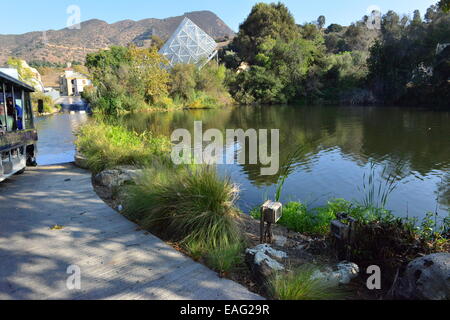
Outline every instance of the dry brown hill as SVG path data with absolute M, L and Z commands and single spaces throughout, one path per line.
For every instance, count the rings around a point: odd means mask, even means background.
M 184 17 L 188 17 L 211 36 L 218 40 L 233 36 L 234 32 L 216 15 L 208 10 L 186 13 L 182 16 L 172 17 L 164 19 L 146 19 L 138 21 L 126 20 L 110 24 L 104 21 L 94 19 L 82 22 L 80 30 L 72 29 L 51 30 L 44 32 L 34 32 L 18 35 L 0 35 L 0 65 L 5 63 L 9 56 L 19 57 L 27 61 L 46 61 L 54 63 L 64 63 L 74 61 L 83 62 L 87 53 L 114 45 L 126 45 L 133 42 L 140 45 L 154 35 L 167 39 L 173 33 Z

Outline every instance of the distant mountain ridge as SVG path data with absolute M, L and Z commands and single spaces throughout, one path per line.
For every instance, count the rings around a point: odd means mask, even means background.
M 215 39 L 222 39 L 226 37 L 233 37 L 234 33 L 217 15 L 210 11 L 195 11 L 179 16 L 162 19 L 151 18 L 138 21 L 125 20 L 110 24 L 102 20 L 94 19 L 82 22 L 80 30 L 74 29 L 49 30 L 44 32 L 31 32 L 19 35 L 0 35 L 0 64 L 4 64 L 9 56 L 18 57 L 27 61 L 46 61 L 56 63 L 63 63 L 73 61 L 83 62 L 87 53 L 96 51 L 114 45 L 126 45 L 132 42 L 140 45 L 154 34 L 166 40 L 176 29 L 184 17 L 188 17 L 207 33 Z

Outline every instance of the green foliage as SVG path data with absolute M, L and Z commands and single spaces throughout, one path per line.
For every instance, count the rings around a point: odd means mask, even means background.
M 218 65 L 212 62 L 199 69 L 194 64 L 177 64 L 171 71 L 171 87 L 170 92 L 172 97 L 179 100 L 186 107 L 192 109 L 214 108 L 220 105 L 230 105 L 232 101 L 225 84 L 226 76 L 226 68 L 222 65 Z
M 178 64 L 172 68 L 171 73 L 171 87 L 170 92 L 172 96 L 179 97 L 183 99 L 187 99 L 196 89 L 197 84 L 196 77 L 196 73 L 197 67 L 193 64 Z
M 52 113 L 56 111 L 56 106 L 54 101 L 51 96 L 49 96 L 41 92 L 38 91 L 36 92 L 31 93 L 31 98 L 32 102 L 33 110 L 34 113 L 38 113 L 38 100 L 42 100 L 44 104 L 44 113 Z
M 32 86 L 34 86 L 33 81 L 31 80 L 33 80 L 35 76 L 31 69 L 26 67 L 23 65 L 23 61 L 19 58 L 11 57 L 9 57 L 7 63 L 10 67 L 17 69 L 19 75 L 22 81 Z
M 147 164 L 156 159 L 162 158 L 170 151 L 170 143 L 168 139 L 164 137 L 154 137 L 151 133 L 147 132 L 140 134 L 130 131 L 122 126 L 114 124 L 108 124 L 101 121 L 93 121 L 81 127 L 77 135 L 76 145 L 81 154 L 86 157 L 89 168 L 95 173 L 121 165 L 133 165 L 142 166 Z
M 230 245 L 212 248 L 206 254 L 206 262 L 209 267 L 219 272 L 224 273 L 228 273 L 234 269 L 238 266 L 244 264 L 244 251 L 245 247 L 243 242 L 237 242 Z
M 298 37 L 299 32 L 292 15 L 284 4 L 280 3 L 277 4 L 273 3 L 269 4 L 259 3 L 253 7 L 251 12 L 245 21 L 240 25 L 238 35 L 234 38 L 232 46 L 238 49 L 238 55 L 246 62 L 253 63 L 256 56 L 259 52 L 259 46 L 269 39 L 280 39 L 283 41 L 289 41 Z
M 96 90 L 90 90 L 83 96 L 91 102 L 94 111 L 109 115 L 117 115 L 123 113 L 150 108 L 150 105 L 161 101 L 168 93 L 168 89 L 169 75 L 166 69 L 161 67 L 166 61 L 162 56 L 157 53 L 155 48 L 143 49 L 132 46 L 130 47 L 113 47 L 109 50 L 105 50 L 88 55 L 86 59 L 86 65 L 91 73 Z
M 329 233 L 331 221 L 336 219 L 336 214 L 342 212 L 348 212 L 350 209 L 352 213 L 362 210 L 358 208 L 352 208 L 351 203 L 341 199 L 330 200 L 327 206 L 309 209 L 303 204 L 299 202 L 291 202 L 286 204 L 283 208 L 283 215 L 278 224 L 284 226 L 293 231 L 313 235 L 325 235 Z M 260 218 L 259 207 L 251 211 L 251 216 L 256 219 Z
M 446 65 L 442 63 L 442 56 L 436 54 L 437 44 L 447 43 L 450 30 L 450 14 L 444 12 L 435 6 L 430 6 L 423 22 L 419 12 L 415 12 L 413 20 L 409 21 L 406 17 L 400 18 L 394 11 L 389 11 L 382 19 L 381 39 L 372 46 L 370 57 L 368 61 L 369 70 L 368 81 L 379 99 L 386 103 L 425 104 L 431 105 L 435 104 L 447 105 L 449 84 L 446 77 L 442 77 L 440 71 Z M 422 77 L 430 67 L 437 71 L 428 76 Z
M 450 10 L 450 1 L 448 0 L 440 0 L 438 4 L 439 8 L 445 12 L 446 13 L 448 13 Z
M 239 250 L 239 246 L 242 241 L 236 223 L 238 212 L 234 205 L 236 197 L 237 189 L 229 180 L 219 177 L 214 168 L 204 167 L 179 167 L 156 166 L 148 169 L 136 186 L 129 186 L 129 196 L 126 206 L 126 215 L 144 227 L 170 240 L 180 242 L 192 255 L 205 257 L 219 269 L 226 269 L 233 265 L 234 255 Z
M 277 273 L 270 279 L 269 286 L 269 292 L 272 297 L 277 300 L 335 300 L 344 299 L 346 295 L 345 291 L 331 282 L 321 279 L 314 278 L 314 273 L 320 269 L 318 267 L 311 265 L 304 265 L 288 273 Z

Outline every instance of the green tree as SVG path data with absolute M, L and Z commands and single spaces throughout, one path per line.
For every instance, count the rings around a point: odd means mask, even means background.
M 319 16 L 317 20 L 317 24 L 319 28 L 320 29 L 321 29 L 325 26 L 326 22 L 326 20 L 325 16 L 321 15 L 322 16 Z
M 439 1 L 438 5 L 441 10 L 446 13 L 448 13 L 450 10 L 450 0 L 443 0 Z
M 171 73 L 171 85 L 170 92 L 173 97 L 178 97 L 183 99 L 187 99 L 196 89 L 196 66 L 192 64 L 178 64 L 172 68 Z
M 415 25 L 421 25 L 423 21 L 422 22 L 422 17 L 420 12 L 419 10 L 415 10 L 413 14 L 413 18 L 412 23 Z
M 131 80 L 134 81 L 135 86 L 142 88 L 142 93 L 146 100 L 151 103 L 155 102 L 160 98 L 168 95 L 169 74 L 164 66 L 167 66 L 168 62 L 163 56 L 158 53 L 156 47 L 146 48 L 139 48 L 135 46 L 131 46 L 129 50 L 131 62 Z
M 237 49 L 237 52 L 243 61 L 253 63 L 255 56 L 259 53 L 258 49 L 260 45 L 268 39 L 280 39 L 287 41 L 294 39 L 299 36 L 298 28 L 292 15 L 288 9 L 284 4 L 280 3 L 275 4 L 257 3 L 252 9 L 251 13 L 244 22 L 240 25 L 238 35 L 234 38 L 232 46 Z

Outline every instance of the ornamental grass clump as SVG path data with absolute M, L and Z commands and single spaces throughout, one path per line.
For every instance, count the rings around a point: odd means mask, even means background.
M 242 240 L 237 225 L 238 211 L 235 206 L 238 190 L 227 178 L 220 177 L 214 168 L 199 166 L 187 166 L 179 167 L 155 166 L 146 170 L 137 185 L 129 187 L 125 214 L 143 227 L 168 240 L 178 242 L 195 258 L 206 258 L 219 268 L 229 269 L 235 259 L 235 254 L 239 251 Z
M 314 277 L 315 273 L 319 269 L 312 265 L 304 265 L 290 272 L 283 272 L 277 273 L 269 280 L 268 287 L 269 294 L 273 299 L 280 300 L 337 300 L 344 299 L 346 294 L 344 290 L 333 283 L 320 278 Z

